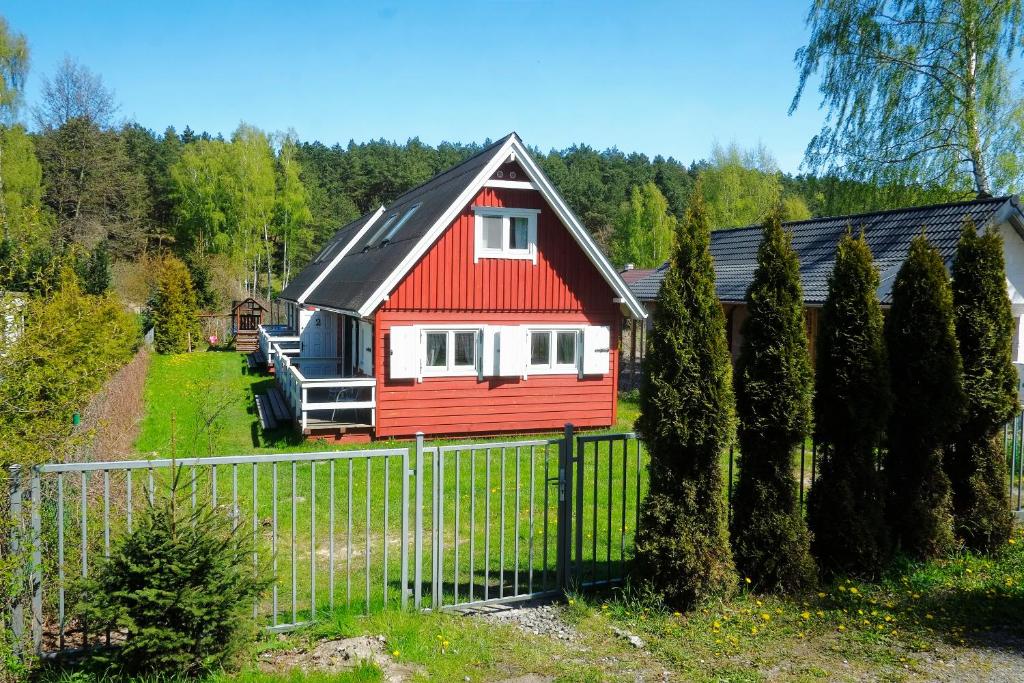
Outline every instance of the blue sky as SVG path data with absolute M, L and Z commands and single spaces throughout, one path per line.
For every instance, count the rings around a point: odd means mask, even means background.
M 8 0 L 0 11 L 30 42 L 32 65 L 26 99 L 33 104 L 41 81 L 67 53 L 98 73 L 115 92 L 123 115 L 157 131 L 171 125 L 228 134 L 243 120 L 270 131 L 294 129 L 300 138 L 343 143 L 381 137 L 403 141 L 413 135 L 432 145 L 444 140 L 471 142 L 517 130 L 527 143 L 546 150 L 578 143 L 675 157 L 686 162 L 705 157 L 715 141 L 748 147 L 764 142 L 784 170 L 797 172 L 806 144 L 824 120 L 813 90 L 792 117 L 786 114 L 797 80 L 792 54 L 806 39 L 804 20 L 809 0 L 769 2 L 432 2 L 306 2 L 299 8 L 284 2 L 48 2 L 44 0 Z

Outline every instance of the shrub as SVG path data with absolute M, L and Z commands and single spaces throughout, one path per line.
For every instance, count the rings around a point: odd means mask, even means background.
M 120 539 L 92 577 L 83 581 L 78 613 L 88 624 L 125 633 L 124 644 L 96 656 L 99 662 L 122 674 L 181 674 L 194 677 L 222 667 L 230 667 L 254 629 L 252 605 L 268 584 L 253 568 L 250 536 L 222 510 L 199 506 L 193 509 L 179 492 L 177 475 L 169 493 L 147 509 L 132 532 Z
M 163 261 L 155 295 L 152 304 L 152 318 L 154 325 L 154 340 L 156 350 L 160 353 L 180 353 L 190 351 L 201 337 L 196 297 L 188 269 L 183 262 L 170 255 Z
M 809 431 L 812 377 L 805 326 L 798 258 L 781 223 L 781 207 L 766 220 L 754 275 L 747 296 L 749 315 L 742 328 L 743 342 L 736 369 L 736 401 L 739 420 L 739 478 L 733 499 L 732 540 L 737 569 L 758 589 L 791 592 L 815 584 L 816 571 L 809 549 L 809 536 L 797 498 L 797 484 L 792 465 L 793 450 Z
M 680 226 L 672 261 L 660 293 L 648 345 L 640 398 L 641 410 L 636 426 L 650 453 L 650 489 L 642 504 L 636 543 L 636 568 L 641 578 L 670 603 L 684 608 L 710 596 L 725 594 L 735 586 L 735 573 L 727 536 L 720 455 L 732 436 L 734 413 L 730 358 L 726 340 L 724 315 L 716 299 L 708 217 L 697 190 Z
M 1019 408 L 1017 394 L 1018 376 L 1012 362 L 1013 319 L 1007 289 L 1001 236 L 993 227 L 980 236 L 969 220 L 964 227 L 952 269 L 956 333 L 963 365 L 963 379 L 966 402 L 965 418 L 946 453 L 946 471 L 950 479 L 953 498 L 954 521 L 956 534 L 972 550 L 991 552 L 1008 540 L 1012 531 L 1012 520 L 1005 481 L 1005 465 L 1000 430 Z
M 891 307 L 885 325 L 893 400 L 893 408 L 888 429 L 888 453 L 886 459 L 888 498 L 886 509 L 890 526 L 900 547 L 911 556 L 921 559 L 942 555 L 952 549 L 954 543 L 949 479 L 943 470 L 943 449 L 961 421 L 964 402 L 961 363 L 954 328 L 952 295 L 948 276 L 940 254 L 922 234 L 912 241 L 909 252 L 894 281 Z
M 814 407 L 816 440 L 820 459 L 819 476 L 808 493 L 808 525 L 813 534 L 811 548 L 821 570 L 829 574 L 842 573 L 875 578 L 881 571 L 889 552 L 889 536 L 883 512 L 884 491 L 874 455 L 882 440 L 891 405 L 882 312 L 876 293 L 880 281 L 866 240 L 848 234 L 839 241 L 834 270 L 830 276 L 828 294 L 821 311 L 816 366 Z

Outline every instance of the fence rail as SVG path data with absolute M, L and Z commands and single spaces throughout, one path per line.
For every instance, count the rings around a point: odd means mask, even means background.
M 412 447 L 286 454 L 48 464 L 25 470 L 11 469 L 9 508 L 13 522 L 8 548 L 26 558 L 23 571 L 13 581 L 25 590 L 3 617 L 19 640 L 31 641 L 37 652 L 49 654 L 115 641 L 124 635 L 97 631 L 73 617 L 78 581 L 91 575 L 123 535 L 131 531 L 145 511 L 177 482 L 178 500 L 194 509 L 204 506 L 227 516 L 254 544 L 253 567 L 274 577 L 268 594 L 253 604 L 253 615 L 265 629 L 285 631 L 332 610 L 443 609 L 518 599 L 621 580 L 633 545 L 626 518 L 635 525 L 647 455 L 633 434 L 575 435 L 570 426 L 562 437 L 479 443 L 427 445 L 421 435 Z

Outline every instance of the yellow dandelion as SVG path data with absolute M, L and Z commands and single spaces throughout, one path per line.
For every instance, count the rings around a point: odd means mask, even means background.
M 1016 544 L 1016 540 L 1011 538 L 1008 541 L 1009 544 L 1014 545 Z
M 819 598 L 824 598 L 826 597 L 826 593 L 822 592 L 818 592 L 818 594 L 817 594 Z
M 838 631 L 843 632 L 846 630 L 846 629 L 845 625 L 839 625 L 838 627 Z
M 757 627 L 751 627 L 750 632 L 752 635 L 756 635 L 758 632 L 758 631 Z
M 815 614 L 819 617 L 823 617 L 824 616 L 824 612 L 822 610 L 818 610 Z
M 885 617 L 885 621 L 887 622 L 891 622 L 893 618 L 892 617 L 891 615 L 886 615 Z
M 761 617 L 765 622 L 767 622 L 771 620 L 771 615 L 767 613 L 763 613 L 762 612 Z
M 930 620 L 934 619 L 933 615 L 930 613 L 928 613 L 925 615 L 926 619 Z
M 805 620 L 809 620 L 811 615 L 808 611 L 805 611 L 801 613 L 801 618 Z
M 746 584 L 751 584 L 751 580 L 749 577 L 745 577 L 744 581 L 745 581 Z
M 919 593 L 913 593 L 912 596 L 913 599 L 920 599 L 920 597 L 921 597 Z
M 673 616 L 678 618 L 682 616 L 680 612 L 677 611 L 673 613 Z
M 721 628 L 721 626 L 720 622 L 716 621 L 715 621 L 712 626 L 714 630 L 717 630 Z
M 392 651 L 392 656 L 396 658 L 400 656 L 400 651 L 396 649 L 397 650 Z
M 575 604 L 575 600 L 573 599 L 569 599 L 568 602 L 569 605 L 573 605 Z
M 845 586 L 841 585 L 837 587 L 840 592 L 844 592 L 847 590 Z
M 608 605 L 606 604 L 602 604 L 601 608 L 602 610 L 606 610 L 608 609 Z
M 857 594 L 860 592 L 859 591 L 855 586 L 849 588 L 849 592 L 852 594 Z

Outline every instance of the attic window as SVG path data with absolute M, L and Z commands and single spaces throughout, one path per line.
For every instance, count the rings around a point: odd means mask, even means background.
M 421 204 L 417 203 L 404 212 L 399 220 L 385 233 L 381 242 L 382 247 L 385 243 L 389 243 L 392 239 L 412 216 L 416 213 Z
M 388 217 L 367 242 L 364 250 L 378 243 L 380 239 L 395 223 L 400 216 L 396 213 Z
M 532 260 L 536 265 L 537 245 L 537 216 L 540 212 L 535 209 L 520 209 L 476 206 L 474 210 L 475 230 L 475 263 L 482 258 Z

